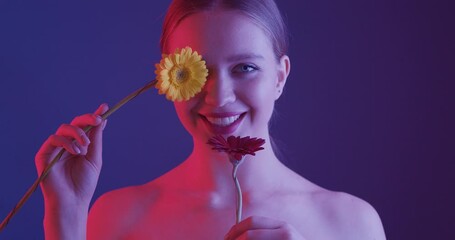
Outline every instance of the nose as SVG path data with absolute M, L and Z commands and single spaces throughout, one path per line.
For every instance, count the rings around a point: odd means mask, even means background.
M 206 84 L 204 88 L 205 94 L 205 100 L 206 104 L 211 105 L 215 107 L 221 107 L 233 102 L 237 99 L 234 92 L 233 83 L 231 79 L 225 74 L 213 71 L 209 71 L 209 75 Z

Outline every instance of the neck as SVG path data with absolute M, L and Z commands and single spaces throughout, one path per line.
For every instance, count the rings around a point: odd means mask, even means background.
M 233 186 L 232 172 L 233 166 L 229 160 L 227 154 L 223 152 L 217 152 L 204 142 L 198 141 L 195 138 L 193 152 L 187 160 L 182 166 L 186 169 L 184 178 L 188 180 L 187 185 L 196 190 L 206 191 L 231 194 L 235 189 L 227 186 Z M 277 173 L 282 165 L 278 160 L 273 152 L 269 139 L 265 139 L 264 150 L 256 152 L 256 156 L 246 155 L 237 172 L 238 177 L 244 192 L 248 192 L 255 189 L 261 189 L 261 186 L 275 186 L 277 181 L 272 177 L 278 175 Z

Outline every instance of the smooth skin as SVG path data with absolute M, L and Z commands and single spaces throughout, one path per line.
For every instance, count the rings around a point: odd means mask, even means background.
M 86 114 L 74 118 L 70 124 L 62 124 L 58 129 L 55 134 L 51 135 L 42 145 L 35 157 L 35 161 L 38 173 L 39 175 L 62 148 L 68 150 L 62 156 L 60 160 L 55 164 L 45 180 L 41 183 L 41 187 L 45 202 L 45 215 L 44 219 L 45 235 L 45 239 L 85 239 L 85 233 L 88 208 L 92 197 L 94 193 L 102 165 L 102 132 L 106 125 L 106 120 L 103 121 L 100 116 L 108 110 L 107 104 L 103 104 L 92 114 Z M 82 129 L 89 125 L 94 127 L 87 136 Z
M 176 48 L 190 46 L 204 56 L 210 73 L 203 91 L 189 101 L 175 103 L 176 111 L 183 125 L 192 136 L 194 144 L 193 152 L 182 164 L 160 177 L 144 185 L 124 188 L 107 193 L 98 199 L 90 211 L 87 227 L 87 239 L 292 239 L 296 240 L 339 239 L 385 239 L 384 231 L 379 217 L 375 210 L 365 201 L 345 193 L 328 191 L 312 183 L 290 170 L 279 161 L 272 150 L 268 128 L 275 101 L 280 97 L 290 71 L 290 59 L 286 56 L 276 59 L 271 44 L 263 30 L 242 13 L 235 11 L 215 10 L 190 15 L 177 26 L 168 43 L 170 53 Z M 61 140 L 47 140 L 37 156 L 37 169 L 42 169 L 53 154 L 62 146 L 70 152 L 42 185 L 46 204 L 45 226 L 47 239 L 84 239 L 88 208 L 101 168 L 101 137 L 104 124 L 95 117 L 108 109 L 103 104 L 94 115 L 86 115 L 76 118 L 70 126 L 62 126 L 54 138 Z M 233 135 L 261 137 L 266 140 L 265 149 L 253 157 L 248 156 L 237 173 L 242 186 L 244 202 L 243 221 L 235 226 L 235 190 L 231 176 L 232 167 L 225 154 L 213 151 L 205 142 L 215 133 L 205 119 L 212 114 L 242 114 L 238 124 L 232 131 Z M 80 129 L 86 125 L 97 125 L 87 142 Z M 81 154 L 75 150 L 73 140 L 81 147 Z M 151 156 L 145 161 L 159 161 Z

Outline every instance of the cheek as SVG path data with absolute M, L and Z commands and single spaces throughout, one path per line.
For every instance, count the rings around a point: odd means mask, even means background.
M 191 104 L 189 104 L 189 101 L 185 101 L 187 102 L 174 102 L 174 106 L 179 119 L 186 129 L 191 121 Z
M 198 112 L 200 104 L 200 97 L 201 96 L 197 95 L 196 96 L 187 101 L 179 102 L 174 102 L 174 107 L 181 123 L 185 128 L 188 132 L 192 133 L 197 126 Z
M 273 110 L 275 99 L 275 86 L 272 78 L 266 78 L 262 76 L 250 82 L 241 88 L 243 98 L 250 107 L 253 112 L 254 117 L 261 118 L 263 122 L 268 122 Z
M 257 111 L 261 118 L 265 123 L 269 123 L 268 122 L 272 114 L 274 107 L 275 99 L 274 95 L 272 91 L 267 91 L 266 92 L 264 88 L 256 95 L 258 96 L 255 102 Z M 266 89 L 269 90 L 271 89 Z

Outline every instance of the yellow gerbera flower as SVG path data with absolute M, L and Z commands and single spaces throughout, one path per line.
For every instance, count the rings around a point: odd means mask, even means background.
M 164 54 L 159 64 L 156 64 L 156 69 L 155 73 L 158 81 L 155 87 L 159 90 L 159 94 L 166 94 L 166 99 L 173 101 L 186 101 L 196 94 L 200 92 L 206 81 L 208 74 L 205 62 L 200 55 L 189 47 L 186 47 L 182 49 L 176 49 L 174 53 L 169 55 Z
M 168 55 L 164 55 L 159 64 L 156 64 L 156 71 L 157 79 L 150 82 L 141 88 L 135 91 L 127 96 L 111 108 L 101 116 L 104 120 L 128 102 L 147 90 L 154 86 L 159 90 L 159 94 L 166 94 L 167 99 L 174 101 L 180 101 L 187 100 L 200 92 L 206 81 L 208 74 L 205 62 L 197 52 L 193 52 L 189 46 L 181 50 L 177 49 L 174 54 Z M 4 229 L 14 215 L 18 212 L 48 174 L 53 166 L 58 161 L 65 151 L 63 148 L 51 161 L 21 199 L 10 212 L 6 218 L 0 224 L 0 232 Z M 88 126 L 83 130 L 87 133 L 93 126 Z

